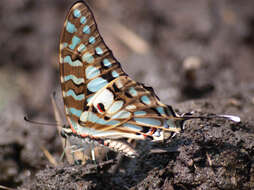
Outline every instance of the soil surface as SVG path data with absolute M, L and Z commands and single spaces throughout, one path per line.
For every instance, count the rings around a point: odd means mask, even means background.
M 126 72 L 134 79 L 152 87 L 163 102 L 171 105 L 181 113 L 193 111 L 197 114 L 230 114 L 240 116 L 242 121 L 237 123 L 221 119 L 201 120 L 189 121 L 183 133 L 178 134 L 168 142 L 153 144 L 146 142 L 137 142 L 136 148 L 144 150 L 140 157 L 133 159 L 111 155 L 108 160 L 95 164 L 89 163 L 83 166 L 69 164 L 59 158 L 63 152 L 61 141 L 55 126 L 37 125 L 25 122 L 23 118 L 26 114 L 31 120 L 54 123 L 55 119 L 50 97 L 54 91 L 59 91 L 58 52 L 59 39 L 65 16 L 74 0 L 15 0 L 0 0 L 0 21 L 1 25 L 0 38 L 0 107 L 1 111 L 0 144 L 0 185 L 15 189 L 127 189 L 204 190 L 254 189 L 254 62 L 254 0 L 239 1 L 221 0 L 190 0 L 186 1 L 168 0 L 143 0 L 135 1 L 99 0 L 87 1 L 95 15 L 99 29 L 106 43 L 112 50 Z M 57 167 L 53 166 L 43 152 L 47 150 L 58 163 Z

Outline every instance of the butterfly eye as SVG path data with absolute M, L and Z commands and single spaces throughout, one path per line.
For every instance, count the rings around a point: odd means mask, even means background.
M 97 106 L 98 110 L 101 112 L 105 112 L 105 109 L 103 104 L 102 103 L 98 103 Z

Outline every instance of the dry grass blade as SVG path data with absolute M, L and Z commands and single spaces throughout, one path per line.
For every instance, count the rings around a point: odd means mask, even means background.
M 131 49 L 135 52 L 139 54 L 145 54 L 150 51 L 150 47 L 148 43 L 138 35 L 123 25 L 119 23 L 110 21 L 112 22 L 111 26 L 109 29 L 114 35 Z M 111 29 L 112 27 L 113 29 L 113 30 Z
M 64 152 L 67 160 L 69 164 L 74 164 L 74 160 L 71 152 L 70 144 L 66 139 L 61 136 L 61 133 L 63 125 L 62 122 L 60 113 L 53 95 L 52 94 L 51 99 L 52 103 L 55 117 L 57 124 L 57 128 L 59 135 L 61 138 L 61 140 Z
M 7 190 L 15 190 L 15 189 L 8 187 L 0 185 L 0 189 Z
M 45 147 L 41 146 L 41 148 L 44 154 L 52 165 L 55 167 L 58 165 L 57 161 L 55 159 L 49 152 Z

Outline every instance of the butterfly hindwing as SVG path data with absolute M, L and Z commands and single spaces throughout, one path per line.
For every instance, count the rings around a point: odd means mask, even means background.
M 155 132 L 163 129 L 168 130 L 164 127 L 167 126 L 166 121 L 169 116 L 166 111 L 167 107 L 160 102 L 151 90 L 129 78 L 128 76 L 121 76 L 111 82 L 104 88 L 99 91 L 88 104 L 89 109 L 81 114 L 81 126 L 88 126 L 96 130 L 98 136 L 107 134 L 108 137 L 113 138 L 126 137 L 138 139 L 142 139 L 149 135 L 152 136 Z

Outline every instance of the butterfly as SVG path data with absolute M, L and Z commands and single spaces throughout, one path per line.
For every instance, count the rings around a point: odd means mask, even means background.
M 133 157 L 136 156 L 136 151 L 118 139 L 130 139 L 158 141 L 164 140 L 165 136 L 171 137 L 183 130 L 184 122 L 189 119 L 202 118 L 188 115 L 178 115 L 171 106 L 162 103 L 156 95 L 153 89 L 135 81 L 128 76 L 122 69 L 120 64 L 106 44 L 100 34 L 92 12 L 85 2 L 79 0 L 71 8 L 65 20 L 60 40 L 59 66 L 60 70 L 60 78 L 66 117 L 70 127 L 64 129 L 65 135 L 82 140 L 81 144 L 86 142 L 106 146 L 113 150 L 120 152 L 127 156 Z M 229 117 L 222 115 L 217 117 Z

